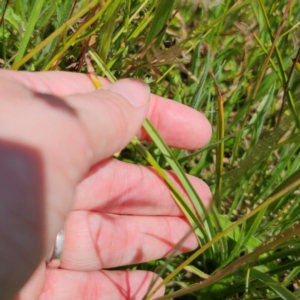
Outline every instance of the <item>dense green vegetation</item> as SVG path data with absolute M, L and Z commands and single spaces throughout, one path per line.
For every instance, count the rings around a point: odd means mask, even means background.
M 171 299 L 178 296 L 184 299 L 299 299 L 300 245 L 299 201 L 300 163 L 300 102 L 300 76 L 296 72 L 300 55 L 300 1 L 242 0 L 215 1 L 201 0 L 104 0 L 100 1 L 76 0 L 9 0 L 0 2 L 0 64 L 2 68 L 22 69 L 34 71 L 45 70 L 65 70 L 87 73 L 85 57 L 92 62 L 97 74 L 105 76 L 113 80 L 125 77 L 138 77 L 149 83 L 153 93 L 181 102 L 205 113 L 214 128 L 213 138 L 208 146 L 195 152 L 167 148 L 148 122 L 144 126 L 151 134 L 155 143 L 142 146 L 137 140 L 120 154 L 119 159 L 141 164 L 158 163 L 157 168 L 174 168 L 198 211 L 198 216 L 186 211 L 187 216 L 194 226 L 199 225 L 195 230 L 202 247 L 193 253 L 166 260 L 161 260 L 128 268 L 155 270 L 167 281 L 167 295 L 158 299 Z M 210 186 L 214 194 L 214 205 L 208 213 L 198 202 L 199 198 L 183 175 L 183 171 L 204 179 Z M 179 194 L 174 193 L 178 201 L 184 201 Z M 135 151 L 135 146 L 144 156 Z

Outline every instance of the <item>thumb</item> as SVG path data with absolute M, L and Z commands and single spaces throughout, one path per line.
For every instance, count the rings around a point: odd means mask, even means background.
M 112 84 L 106 85 L 101 89 L 86 95 L 75 95 L 68 98 L 70 105 L 84 109 L 80 113 L 80 117 L 93 153 L 93 163 L 106 158 L 125 147 L 139 130 L 147 115 L 149 104 L 150 91 L 149 86 L 142 81 L 137 79 L 124 79 Z

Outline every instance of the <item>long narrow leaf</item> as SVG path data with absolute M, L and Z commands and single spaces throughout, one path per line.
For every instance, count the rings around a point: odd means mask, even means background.
M 188 287 L 181 290 L 162 297 L 158 297 L 157 300 L 161 300 L 173 298 L 188 294 L 197 290 L 203 289 L 203 288 L 211 285 L 234 273 L 244 265 L 245 265 L 256 259 L 260 255 L 269 251 L 277 247 L 287 241 L 291 239 L 300 232 L 300 226 L 299 224 L 292 228 L 287 230 L 275 240 L 265 245 L 260 246 L 260 247 L 251 253 L 242 256 L 237 259 L 232 263 L 209 278 L 199 283 L 194 284 Z M 146 300 L 150 300 L 154 292 L 156 292 L 159 287 L 161 287 L 162 283 L 152 291 L 146 299 Z M 294 300 L 298 298 L 286 298 L 289 300 Z M 166 281 L 164 279 L 163 283 Z
M 200 218 L 204 225 L 207 235 L 210 241 L 215 235 L 214 228 L 210 219 L 207 211 L 204 205 L 199 196 L 190 182 L 187 177 L 185 172 L 174 156 L 172 152 L 165 142 L 158 133 L 150 122 L 146 120 L 143 125 L 143 126 L 149 135 L 163 155 L 168 162 L 172 169 L 176 174 L 181 183 L 185 189 L 195 207 L 198 214 L 199 214 Z M 214 246 L 213 251 L 215 254 L 219 252 L 216 246 Z
M 198 110 L 201 104 L 201 100 L 203 99 L 203 93 L 204 85 L 206 81 L 207 77 L 210 67 L 211 62 L 210 61 L 210 51 L 207 52 L 207 53 L 204 70 L 201 77 L 200 81 L 198 85 L 195 93 L 191 101 L 191 102 L 190 106 Z
M 103 33 L 100 40 L 99 51 L 99 55 L 101 59 L 105 62 L 107 58 L 109 51 L 112 39 L 113 32 L 115 25 L 115 23 L 117 16 L 122 0 L 115 0 L 109 7 L 106 12 L 106 22 L 103 27 L 101 31 Z
M 206 244 L 208 237 L 201 219 L 199 219 L 192 209 L 170 179 L 149 152 L 143 146 L 140 142 L 137 137 L 134 137 L 131 142 L 136 148 L 140 152 L 150 165 L 152 165 L 155 169 L 163 178 L 170 189 L 172 195 L 174 199 L 181 209 L 189 221 L 192 227 L 195 231 L 195 233 L 198 238 L 200 245 Z M 162 153 L 168 153 L 172 155 L 170 150 L 158 133 L 151 123 L 147 118 L 143 125 L 148 134 L 151 136 L 156 145 Z M 111 82 L 115 82 L 117 80 L 112 73 L 106 68 L 104 63 L 98 55 L 94 51 L 90 50 L 90 54 L 102 71 L 107 75 Z M 200 199 L 199 200 L 204 208 Z
M 251 269 L 250 274 L 250 276 L 262 282 L 269 288 L 273 290 L 277 295 L 281 297 L 281 299 L 288 300 L 295 300 L 299 299 L 299 298 L 295 296 L 295 295 L 282 285 L 273 279 L 268 275 L 255 269 Z
M 57 16 L 57 28 L 59 28 L 65 23 L 66 23 L 70 16 L 70 14 L 72 7 L 74 3 L 74 0 L 67 0 L 63 2 L 56 8 L 63 13 Z M 46 65 L 49 61 L 50 60 L 59 38 L 58 37 L 51 41 L 48 49 L 47 50 L 46 58 L 44 64 L 44 68 Z
M 36 0 L 32 9 L 32 11 L 30 15 L 30 18 L 26 26 L 26 30 L 23 37 L 19 47 L 19 49 L 16 57 L 14 63 L 15 64 L 20 61 L 26 51 L 29 42 L 33 31 L 37 21 L 38 21 L 39 16 L 44 3 L 44 0 Z
M 162 286 L 168 282 L 175 276 L 185 267 L 191 263 L 194 260 L 201 254 L 211 247 L 211 245 L 215 243 L 225 236 L 234 229 L 238 226 L 246 221 L 263 209 L 273 203 L 284 195 L 292 190 L 300 184 L 300 177 L 297 180 L 286 186 L 277 193 L 265 201 L 255 209 L 248 214 L 237 221 L 217 235 L 210 241 L 205 245 L 199 249 L 194 253 L 170 274 L 151 292 L 147 298 L 147 300 L 151 299 L 155 292 L 157 292 Z M 264 245 L 255 250 L 249 254 L 248 253 L 249 257 L 258 256 L 266 252 L 264 249 L 269 248 Z M 215 282 L 213 278 L 213 282 L 209 281 L 208 280 L 207 284 L 200 287 L 199 284 L 195 284 L 194 287 L 188 288 L 185 290 L 188 292 L 202 288 Z M 221 278 L 223 278 L 232 271 L 229 266 L 219 272 L 223 272 L 222 274 Z M 292 236 L 296 234 L 294 229 L 285 231 L 288 233 L 288 237 Z M 173 293 L 172 296 L 179 296 L 185 293 L 183 291 L 178 291 L 180 292 Z M 236 266 L 240 266 L 239 260 L 243 260 L 244 256 L 235 261 L 234 263 Z M 282 240 L 286 240 L 286 236 L 278 239 L 279 245 Z M 272 246 L 268 251 L 275 245 L 278 243 L 275 240 L 274 242 L 270 243 Z M 162 297 L 157 298 L 160 299 L 166 299 L 168 298 Z M 223 271 L 226 269 L 225 275 Z M 299 229 L 300 231 L 300 225 L 298 225 Z M 213 276 L 214 278 L 218 273 Z
M 164 0 L 158 0 L 159 3 L 156 9 L 154 17 L 149 31 L 146 39 L 145 46 L 146 48 L 150 43 L 150 42 L 156 38 L 159 33 L 161 33 L 161 32 L 171 15 L 175 1 L 173 0 L 168 0 L 167 2 Z

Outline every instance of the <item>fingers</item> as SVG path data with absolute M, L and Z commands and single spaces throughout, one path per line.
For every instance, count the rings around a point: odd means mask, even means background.
M 44 262 L 36 271 L 31 278 L 22 289 L 15 299 L 20 300 L 30 300 L 34 299 L 45 300 L 51 300 L 55 299 L 64 300 L 77 299 L 75 300 L 94 299 L 108 300 L 115 299 L 133 299 L 140 300 L 146 295 L 151 284 L 155 281 L 154 288 L 163 280 L 154 273 L 142 271 L 106 271 L 80 272 L 58 269 L 46 269 Z M 156 297 L 164 295 L 164 286 L 156 293 Z
M 115 300 L 141 300 L 147 293 L 152 281 L 157 279 L 154 287 L 158 285 L 161 281 L 156 275 L 150 272 L 142 271 L 106 271 L 84 272 L 80 272 L 64 270 L 47 270 L 47 275 L 46 284 L 39 300 L 54 300 L 52 299 L 67 300 L 73 299 L 80 300 L 88 299 Z M 164 293 L 164 288 L 161 288 L 155 295 L 155 297 L 162 296 Z
M 177 102 L 170 100 L 151 94 L 149 111 L 147 116 L 169 145 L 169 146 L 184 149 L 196 149 L 202 147 L 210 140 L 212 131 L 211 126 L 205 116 L 194 110 Z M 17 81 L 32 91 L 65 97 L 80 94 L 78 95 L 95 92 L 95 88 L 92 83 L 88 75 L 68 72 L 36 72 L 32 73 L 28 72 L 0 71 L 0 75 L 5 73 L 5 77 Z M 144 130 L 139 130 L 139 137 L 142 139 L 151 140 Z M 107 79 L 98 77 L 105 86 L 109 84 Z
M 70 213 L 65 224 L 65 242 L 63 252 L 61 258 L 61 267 L 67 269 L 74 270 L 87 271 L 98 270 L 104 268 L 111 268 L 119 266 L 139 263 L 194 250 L 198 245 L 197 240 L 188 223 L 184 218 L 163 216 L 159 217 L 149 216 L 127 216 L 81 211 L 74 211 Z M 179 244 L 184 237 L 185 239 L 183 243 Z
M 85 178 L 77 187 L 75 201 L 73 209 L 78 210 L 85 210 L 121 214 L 148 215 L 183 216 L 182 212 L 174 201 L 167 186 L 162 179 L 152 168 L 134 165 L 112 159 L 109 159 L 96 165 Z M 192 176 L 188 177 L 206 207 L 209 207 L 212 196 L 209 187 L 201 180 Z M 181 186 L 175 176 L 173 172 L 166 171 L 173 180 L 177 187 L 185 197 L 185 199 L 189 199 Z
M 150 101 L 150 107 L 148 117 L 150 120 L 169 146 L 177 148 L 193 150 L 202 147 L 208 143 L 212 134 L 212 128 L 209 122 L 203 114 L 191 108 L 180 103 L 151 94 Z M 145 130 L 143 128 L 138 136 L 142 139 L 151 140 Z

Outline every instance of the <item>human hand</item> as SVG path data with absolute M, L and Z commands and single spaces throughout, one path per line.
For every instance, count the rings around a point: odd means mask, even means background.
M 9 299 L 30 279 L 18 294 L 18 299 L 143 299 L 154 274 L 144 271 L 108 271 L 103 269 L 148 261 L 169 255 L 176 245 L 189 230 L 190 226 L 175 203 L 162 179 L 151 168 L 128 164 L 110 158 L 112 154 L 124 148 L 136 133 L 140 139 L 149 139 L 140 126 L 147 116 L 170 146 L 188 149 L 196 149 L 207 143 L 211 135 L 211 127 L 203 115 L 178 103 L 150 94 L 147 86 L 136 80 L 122 80 L 113 85 L 104 80 L 105 86 L 96 92 L 87 75 L 61 72 L 33 73 L 5 71 L 1 70 L 0 75 L 1 98 L 0 103 L 0 230 L 1 284 L 0 299 Z M 46 269 L 44 259 L 60 228 L 65 227 L 65 240 L 60 269 Z M 190 176 L 191 181 L 207 207 L 211 197 L 209 189 L 201 180 Z M 194 235 L 190 235 L 176 253 L 191 251 L 197 247 L 197 241 Z M 125 98 L 135 101 L 134 107 Z M 163 288 L 155 296 L 164 294 Z

